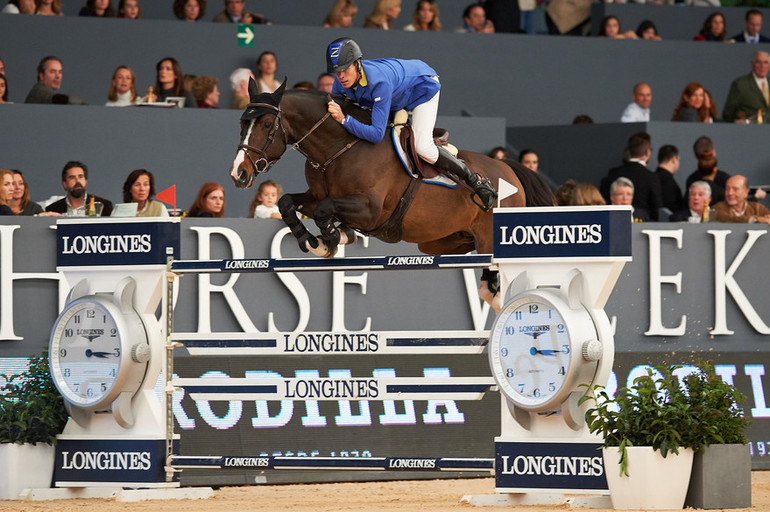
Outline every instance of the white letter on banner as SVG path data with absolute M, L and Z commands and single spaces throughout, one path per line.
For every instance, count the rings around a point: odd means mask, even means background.
M 714 365 L 714 372 L 727 384 L 734 387 L 734 377 L 737 373 L 736 365 Z
M 276 416 L 270 416 L 267 400 L 255 400 L 257 417 L 252 418 L 252 426 L 255 428 L 272 428 L 285 426 L 291 419 L 293 414 L 294 404 L 292 400 L 280 400 L 281 408 L 279 412 Z M 271 371 L 245 371 L 245 377 L 254 379 L 265 378 L 283 378 L 281 374 Z
M 731 230 L 707 230 L 714 238 L 715 262 L 715 324 L 711 335 L 730 335 L 735 332 L 728 329 L 726 315 L 726 296 L 725 289 L 729 290 L 736 303 L 754 329 L 761 334 L 770 334 L 770 328 L 761 319 L 735 280 L 734 275 L 750 250 L 758 239 L 767 233 L 766 231 L 754 230 L 747 231 L 747 239 L 727 271 L 725 271 L 726 263 L 725 259 L 726 239 Z
M 297 326 L 292 330 L 297 332 L 306 330 L 310 316 L 310 302 L 309 297 L 305 288 L 295 274 L 290 272 L 280 272 L 275 274 L 279 280 L 283 283 L 294 297 L 298 305 L 299 309 Z M 281 244 L 284 237 L 291 233 L 289 227 L 284 227 L 276 233 L 271 244 L 270 253 L 270 258 L 281 258 Z M 268 332 L 278 332 L 283 331 L 275 325 L 274 313 L 271 310 L 268 314 Z
M 208 400 L 197 400 L 195 404 L 201 416 L 206 423 L 215 429 L 226 430 L 236 425 L 241 418 L 243 405 L 242 401 L 238 400 L 228 401 L 228 412 L 222 417 L 216 415 L 213 411 Z M 230 376 L 223 372 L 219 371 L 209 371 L 202 375 L 201 379 L 214 378 L 229 378 Z
M 443 419 L 444 423 L 464 423 L 464 414 L 459 411 L 454 400 L 428 400 L 426 412 L 423 416 L 423 422 L 426 424 L 438 424 L 442 423 L 442 414 L 438 413 L 437 408 L 440 406 L 444 406 L 448 412 L 443 414 Z M 451 377 L 449 368 L 444 367 L 442 368 L 424 368 L 423 373 L 424 377 L 439 378 L 444 378 Z
M 416 424 L 416 416 L 413 400 L 403 400 L 404 408 L 404 413 L 396 413 L 396 400 L 383 400 L 382 402 L 385 413 L 379 416 L 380 424 L 385 425 L 412 425 Z M 373 369 L 373 376 L 378 379 L 383 378 L 392 378 L 396 377 L 395 369 L 390 368 Z
M 345 284 L 356 284 L 360 286 L 362 295 L 367 295 L 368 272 L 364 272 L 356 276 L 347 275 L 344 271 L 334 271 L 332 274 L 332 321 L 331 330 L 335 332 L 342 332 L 354 330 L 365 331 L 371 331 L 371 317 L 367 317 L 364 325 L 359 328 L 349 328 L 345 326 Z M 336 258 L 345 258 L 345 246 L 340 244 Z M 362 237 L 364 246 L 368 248 L 368 237 Z
M 243 306 L 233 289 L 240 275 L 236 273 L 230 274 L 229 278 L 224 285 L 211 285 L 209 273 L 203 273 L 198 276 L 198 333 L 211 333 L 211 313 L 210 308 L 211 294 L 217 292 L 222 293 L 233 314 L 244 332 L 260 332 L 250 319 Z M 243 259 L 245 252 L 242 240 L 234 230 L 222 227 L 209 228 L 198 226 L 194 226 L 189 229 L 198 232 L 198 259 L 205 260 L 210 259 L 210 239 L 213 234 L 220 234 L 229 242 L 232 259 Z
M 677 327 L 669 328 L 663 326 L 662 321 L 661 285 L 665 283 L 674 284 L 676 288 L 676 293 L 681 294 L 682 272 L 671 275 L 661 275 L 661 238 L 673 238 L 677 244 L 677 249 L 682 249 L 682 229 L 676 230 L 643 230 L 642 232 L 648 236 L 649 240 L 650 310 L 650 323 L 645 335 L 650 336 L 681 336 L 685 334 L 687 315 L 682 315 L 680 323 Z
M 765 372 L 764 365 L 760 364 L 748 364 L 743 366 L 745 374 L 750 377 L 751 385 L 754 398 L 755 407 L 751 409 L 752 418 L 759 418 L 770 417 L 770 409 L 767 408 L 764 393 L 762 378 Z
M 368 400 L 358 400 L 360 413 L 356 415 L 352 415 L 351 404 L 351 400 L 338 400 L 340 415 L 335 417 L 335 423 L 340 426 L 371 426 L 371 415 Z M 348 369 L 339 369 L 337 370 L 329 370 L 329 377 L 333 379 L 351 379 L 351 371 Z
M 310 427 L 323 427 L 327 425 L 326 417 L 320 414 L 319 403 L 317 400 L 304 400 L 306 415 L 301 418 L 303 426 Z M 295 370 L 295 377 L 299 379 L 304 379 L 308 380 L 319 379 L 320 375 L 318 370 Z

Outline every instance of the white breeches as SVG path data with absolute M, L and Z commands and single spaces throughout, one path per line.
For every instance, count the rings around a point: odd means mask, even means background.
M 428 101 L 415 107 L 412 111 L 412 127 L 415 140 L 415 147 L 416 151 L 420 157 L 431 164 L 436 162 L 438 158 L 438 149 L 433 140 L 433 132 L 436 121 L 439 102 L 440 90 Z

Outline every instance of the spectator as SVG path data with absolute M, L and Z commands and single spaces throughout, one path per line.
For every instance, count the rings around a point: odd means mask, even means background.
M 371 28 L 389 30 L 394 28 L 393 23 L 400 13 L 401 9 L 401 0 L 376 0 L 372 12 L 367 16 L 364 24 L 364 28 Z
M 215 77 L 209 76 L 201 76 L 196 79 L 193 84 L 192 91 L 197 101 L 198 108 L 205 108 L 214 109 L 218 108 L 220 93 L 217 86 L 218 81 Z
M 334 83 L 334 75 L 330 73 L 322 73 L 317 77 L 316 89 L 323 92 L 327 93 L 331 93 Z
M 8 93 L 7 80 L 4 74 L 0 73 L 0 104 L 4 104 L 8 103 Z
M 238 23 L 242 24 L 263 23 L 267 21 L 261 14 L 251 13 L 244 10 L 245 0 L 224 0 L 225 9 L 216 15 L 213 19 L 214 22 Z
M 761 223 L 770 224 L 770 210 L 763 205 L 757 202 L 752 202 L 747 200 L 749 192 L 748 181 L 745 176 L 739 175 L 734 175 L 727 180 L 725 190 L 725 200 L 714 204 L 715 219 L 719 222 L 748 223 L 753 223 L 757 222 Z
M 203 184 L 197 196 L 195 201 L 188 211 L 188 216 L 195 217 L 214 217 L 219 218 L 224 216 L 225 208 L 225 196 L 223 187 L 216 183 L 212 182 L 208 182 Z
M 636 30 L 636 34 L 639 39 L 650 40 L 661 40 L 656 25 L 650 20 L 643 20 L 639 25 Z
M 91 195 L 87 194 L 88 169 L 86 165 L 77 161 L 70 161 L 65 164 L 61 174 L 62 186 L 66 193 L 65 197 L 47 206 L 46 211 L 59 213 L 66 216 L 85 216 L 91 198 L 103 204 L 101 216 L 110 216 L 113 207 L 111 202 L 95 195 Z
M 704 212 L 709 206 L 711 199 L 711 187 L 707 182 L 699 180 L 692 183 L 689 187 L 687 197 L 687 206 L 676 211 L 671 215 L 669 220 L 673 222 L 682 222 L 699 223 L 703 222 Z M 706 221 L 712 217 L 710 213 L 706 218 Z
M 594 124 L 594 122 L 592 118 L 588 115 L 584 114 L 579 114 L 573 118 L 572 124 Z
M 307 90 L 315 90 L 315 87 L 312 82 L 308 81 L 300 81 L 293 85 L 292 89 Z
M 112 0 L 87 0 L 86 6 L 80 9 L 79 16 L 98 17 L 115 17 L 116 13 L 111 1 Z
M 495 32 L 493 23 L 487 18 L 486 11 L 481 3 L 474 3 L 469 5 L 464 9 L 463 16 L 463 26 L 457 29 L 456 32 L 465 33 L 493 33 Z
M 521 14 L 518 0 L 484 0 L 484 7 L 487 17 L 494 27 L 496 33 L 521 33 Z
M 182 79 L 183 87 L 184 90 L 192 92 L 193 85 L 194 81 L 198 78 L 198 76 L 193 74 L 184 74 Z
M 50 15 L 62 16 L 63 14 L 61 0 L 35 0 L 36 9 L 35 14 L 41 15 L 45 15 L 52 16 Z
M 256 60 L 256 68 L 257 84 L 259 92 L 262 93 L 267 92 L 272 93 L 282 84 L 274 78 L 277 71 L 277 56 L 271 51 L 263 51 Z
M 282 219 L 277 203 L 282 193 L 282 189 L 280 185 L 271 180 L 266 180 L 260 184 L 250 205 L 249 210 L 249 218 L 269 219 Z
M 120 106 L 118 107 L 128 106 L 140 103 L 141 99 L 137 94 L 135 84 L 135 75 L 132 69 L 126 66 L 122 65 L 117 67 L 112 76 L 110 88 L 108 94 L 108 102 L 104 105 L 109 106 Z
M 714 41 L 725 42 L 726 34 L 726 25 L 724 15 L 720 12 L 712 12 L 706 19 L 698 35 L 694 37 L 694 41 Z
M 673 113 L 672 117 L 672 121 L 696 122 L 708 122 L 709 118 L 709 109 L 705 102 L 705 91 L 702 85 L 697 82 L 690 82 L 683 91 L 680 100 Z
M 2 9 L 1 13 L 20 14 L 35 14 L 35 0 L 10 0 L 6 6 Z
M 627 123 L 630 122 L 650 122 L 650 108 L 652 97 L 651 87 L 646 83 L 639 83 L 634 86 L 632 97 L 632 101 L 625 109 L 621 117 L 621 122 Z
M 6 73 L 4 61 L 0 57 L 0 74 L 1 74 L 5 75 Z
M 11 200 L 7 203 L 15 215 L 31 216 L 36 215 L 46 215 L 42 207 L 37 203 L 30 200 L 30 195 L 27 182 L 20 170 L 12 170 L 13 174 L 14 188 Z M 49 213 L 48 215 L 59 215 L 57 214 Z
M 249 93 L 248 90 L 249 80 L 254 78 L 253 72 L 247 68 L 238 68 L 230 74 L 230 83 L 234 96 L 230 108 L 233 109 L 244 110 L 250 101 Z
M 727 180 L 730 176 L 728 173 L 718 169 L 717 163 L 716 152 L 712 140 L 706 136 L 701 136 L 696 141 L 693 147 L 694 153 L 698 163 L 698 168 L 687 177 L 686 184 L 688 191 L 690 186 L 694 181 L 703 180 L 707 182 L 711 188 L 711 194 L 712 204 L 724 200 L 724 192 Z
M 680 155 L 677 147 L 672 145 L 663 145 L 658 152 L 658 166 L 655 173 L 660 183 L 662 198 L 662 206 L 668 209 L 669 213 L 678 211 L 682 209 L 684 205 L 683 196 L 680 188 L 674 177 L 680 166 Z
M 590 23 L 591 5 L 594 0 L 549 0 L 546 6 L 546 23 L 549 34 L 560 35 L 572 35 L 583 36 L 588 35 L 590 28 Z
M 539 159 L 537 153 L 532 149 L 523 149 L 519 154 L 519 163 L 528 168 L 534 172 L 539 172 Z
M 157 101 L 164 101 L 170 97 L 182 97 L 185 99 L 184 104 L 184 108 L 196 108 L 197 104 L 195 99 L 191 92 L 184 89 L 183 84 L 183 76 L 181 66 L 177 60 L 171 57 L 167 57 L 159 61 L 156 65 L 156 77 L 155 92 Z
M 141 11 L 138 0 L 120 0 L 118 4 L 118 17 L 128 19 L 141 19 L 142 17 Z
M 662 200 L 659 179 L 647 169 L 647 163 L 651 155 L 651 144 L 647 133 L 641 132 L 631 136 L 628 141 L 627 147 L 629 158 L 624 164 L 609 171 L 607 176 L 601 182 L 601 190 L 604 197 L 611 199 L 610 184 L 620 177 L 628 178 L 634 185 L 633 206 L 649 216 L 654 221 L 658 221 L 658 211 L 662 204 Z
M 353 0 L 336 0 L 333 6 L 322 23 L 324 27 L 348 28 L 352 26 L 354 16 L 357 14 L 358 8 Z
M 200 20 L 205 15 L 206 5 L 206 0 L 174 0 L 173 11 L 177 18 L 184 21 L 193 22 Z
M 510 154 L 506 148 L 501 146 L 498 146 L 489 151 L 488 154 L 489 157 L 495 159 L 506 159 L 510 158 Z
M 650 222 L 650 217 L 649 213 L 645 208 L 641 207 L 633 206 L 634 198 L 634 184 L 630 179 L 623 177 L 619 177 L 612 182 L 609 189 L 610 197 L 610 204 L 615 205 L 619 205 L 632 206 L 633 222 Z
M 531 35 L 536 33 L 535 22 L 535 10 L 537 6 L 537 0 L 518 0 L 518 4 L 520 11 L 520 26 L 523 32 Z
M 707 120 L 704 122 L 710 123 L 714 123 L 718 118 L 718 112 L 715 101 L 713 97 L 709 91 L 704 89 L 704 105 L 708 112 Z
M 10 170 L 0 169 L 0 215 L 4 216 L 7 215 L 14 215 L 14 214 L 9 205 L 13 195 L 14 187 L 13 172 Z
M 57 93 L 63 78 L 63 66 L 61 60 L 54 56 L 47 56 L 42 59 L 38 65 L 37 70 L 38 81 L 32 88 L 25 99 L 25 103 L 48 104 L 62 104 L 85 105 L 84 101 L 74 96 Z
M 732 82 L 722 113 L 723 120 L 729 122 L 739 121 L 743 119 L 757 119 L 757 113 L 762 112 L 763 120 L 768 118 L 768 105 L 770 105 L 770 95 L 767 77 L 770 67 L 770 54 L 764 51 L 754 52 L 751 62 L 752 72 L 736 79 Z
M 594 185 L 586 183 L 576 183 L 568 206 L 593 206 L 604 205 L 606 204 L 599 191 Z
M 635 32 L 630 30 L 625 32 L 621 32 L 620 20 L 615 15 L 609 15 L 602 20 L 600 26 L 597 36 L 616 39 L 639 39 Z
M 555 202 L 557 206 L 569 206 L 571 203 L 577 183 L 573 179 L 569 179 L 560 185 L 559 185 L 554 194 Z
M 137 217 L 169 217 L 167 208 L 161 202 L 154 199 L 156 193 L 154 177 L 150 171 L 143 169 L 138 169 L 131 172 L 128 176 L 123 185 L 123 203 L 137 203 Z
M 746 12 L 745 19 L 745 27 L 743 32 L 735 36 L 733 39 L 736 43 L 749 43 L 753 44 L 770 42 L 770 38 L 765 36 L 760 33 L 762 26 L 763 17 L 761 11 L 755 9 L 751 9 Z
M 439 16 L 439 9 L 435 0 L 418 0 L 411 24 L 407 25 L 403 30 L 410 31 L 441 31 L 441 24 Z

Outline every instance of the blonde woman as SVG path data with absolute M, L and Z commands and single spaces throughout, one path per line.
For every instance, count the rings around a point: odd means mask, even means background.
M 62 8 L 61 0 L 35 0 L 36 9 L 35 14 L 42 15 L 49 15 L 47 16 L 55 15 L 59 16 L 63 15 Z
M 109 106 L 129 106 L 141 102 L 141 98 L 137 94 L 135 84 L 135 75 L 132 69 L 124 65 L 117 67 L 112 76 L 110 88 L 108 94 L 108 102 L 104 105 Z
M 401 0 L 377 0 L 370 15 L 365 19 L 364 28 L 371 28 L 389 30 L 393 30 L 393 21 L 399 16 L 401 9 Z
M 415 11 L 412 19 L 412 23 L 403 28 L 406 31 L 441 31 L 441 23 L 439 17 L 439 11 L 437 3 L 433 0 L 418 0 Z
M 336 0 L 334 5 L 325 18 L 323 24 L 324 27 L 330 27 L 347 28 L 352 26 L 353 18 L 357 13 L 358 9 L 353 0 Z
M 15 186 L 14 184 L 13 171 L 5 169 L 0 169 L 0 215 L 14 215 L 9 205 L 12 198 Z

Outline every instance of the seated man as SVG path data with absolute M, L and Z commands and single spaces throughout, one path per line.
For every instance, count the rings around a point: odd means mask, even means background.
M 621 117 L 621 122 L 650 122 L 650 108 L 652 97 L 651 87 L 645 83 L 639 83 L 635 85 L 632 96 L 632 101 L 625 109 Z
M 634 184 L 630 179 L 623 177 L 618 177 L 610 186 L 610 202 L 614 205 L 632 205 L 634 194 Z M 650 218 L 649 213 L 643 208 L 633 207 L 633 218 L 634 222 L 649 222 Z
M 753 56 L 751 62 L 752 73 L 739 77 L 732 82 L 723 110 L 723 120 L 730 122 L 740 121 L 750 119 L 757 119 L 758 111 L 762 113 L 763 121 L 768 115 L 768 105 L 770 105 L 770 95 L 767 77 L 770 67 L 770 54 L 763 51 L 756 51 Z
M 678 210 L 672 213 L 670 217 L 670 221 L 675 222 L 685 222 L 696 223 L 707 222 L 711 218 L 710 211 L 708 216 L 704 221 L 703 214 L 708 207 L 711 199 L 711 187 L 708 182 L 700 180 L 692 183 L 689 188 L 687 198 L 687 207 Z
M 90 203 L 92 197 L 95 202 L 101 202 L 103 205 L 101 216 L 110 216 L 113 207 L 110 201 L 94 195 L 89 195 L 85 192 L 88 180 L 88 169 L 86 165 L 77 161 L 71 161 L 64 165 L 62 172 L 62 186 L 67 194 L 65 197 L 49 205 L 46 209 L 46 211 L 59 213 L 66 216 L 86 216 Z
M 74 96 L 62 94 L 57 92 L 61 85 L 63 74 L 63 68 L 61 60 L 54 56 L 47 56 L 42 59 L 38 65 L 37 72 L 38 81 L 29 92 L 24 103 L 43 104 L 62 104 L 83 105 L 87 104 L 83 100 Z
M 732 39 L 737 43 L 748 43 L 753 44 L 770 42 L 770 38 L 765 36 L 760 33 L 762 26 L 763 17 L 761 11 L 755 9 L 751 9 L 746 12 L 745 19 L 745 29 L 739 34 Z
M 728 179 L 725 189 L 725 200 L 714 205 L 715 219 L 720 222 L 753 223 L 758 222 L 770 224 L 770 210 L 760 203 L 748 201 L 749 188 L 747 179 L 741 175 L 734 175 Z

